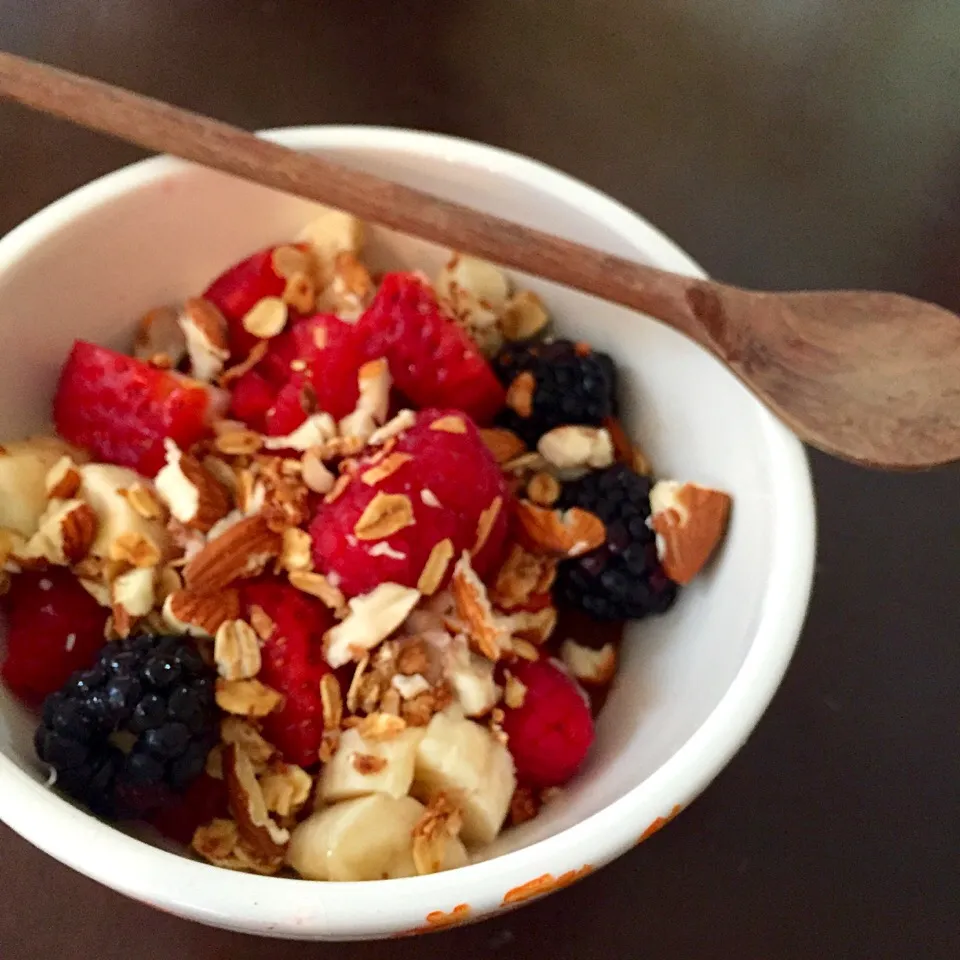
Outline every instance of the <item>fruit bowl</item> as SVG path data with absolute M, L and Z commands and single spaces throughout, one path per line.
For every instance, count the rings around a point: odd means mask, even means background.
M 615 355 L 620 370 L 622 418 L 663 476 L 681 476 L 731 493 L 735 503 L 726 543 L 713 563 L 667 615 L 630 626 L 616 682 L 598 719 L 596 743 L 583 770 L 537 817 L 504 832 L 469 864 L 451 873 L 359 883 L 310 881 L 230 872 L 199 862 L 147 832 L 123 832 L 52 793 L 31 745 L 36 719 L 0 687 L 0 818 L 25 838 L 69 866 L 129 896 L 175 914 L 232 930 L 306 940 L 361 939 L 420 932 L 478 920 L 568 885 L 647 838 L 701 792 L 747 738 L 776 689 L 799 636 L 812 581 L 815 523 L 810 477 L 800 444 L 718 363 L 678 334 L 626 310 L 530 277 L 513 278 L 548 303 L 560 334 Z M 0 241 L 0 322 L 9 335 L 0 359 L 0 437 L 19 437 L 49 429 L 49 411 L 58 369 L 76 337 L 123 350 L 135 319 L 158 303 L 182 300 L 250 251 L 294 237 L 312 213 L 310 204 L 166 158 L 157 158 L 120 170 L 61 199 Z M 644 221 L 605 196 L 538 163 L 481 145 L 422 133 L 363 128 L 298 128 L 269 134 L 288 146 L 316 152 L 467 204 L 676 272 L 700 276 L 698 265 Z M 374 267 L 435 270 L 447 253 L 409 238 L 374 230 L 367 254 Z

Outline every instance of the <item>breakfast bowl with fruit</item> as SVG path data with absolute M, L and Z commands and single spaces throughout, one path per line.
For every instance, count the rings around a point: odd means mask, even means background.
M 809 473 L 799 443 L 715 360 L 657 322 L 549 283 L 360 223 L 357 219 L 165 157 L 110 175 L 64 198 L 0 240 L 0 611 L 0 818 L 34 844 L 100 882 L 161 909 L 231 929 L 302 939 L 363 938 L 432 930 L 489 916 L 572 883 L 649 836 L 701 792 L 745 740 L 775 691 L 799 634 L 813 575 L 814 519 Z M 602 195 L 534 162 L 479 145 L 408 131 L 307 127 L 273 134 L 278 140 L 680 273 L 698 267 L 647 223 Z

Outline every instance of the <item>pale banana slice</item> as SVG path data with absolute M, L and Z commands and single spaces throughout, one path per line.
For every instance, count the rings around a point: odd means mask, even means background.
M 326 765 L 319 781 L 318 800 L 329 804 L 374 793 L 383 793 L 395 798 L 404 797 L 409 791 L 413 778 L 417 748 L 424 734 L 424 729 L 410 728 L 390 739 L 376 741 L 364 739 L 355 727 L 344 732 L 336 753 Z M 366 772 L 367 766 L 373 768 Z
M 364 225 L 362 221 L 350 214 L 328 207 L 320 206 L 317 215 L 302 230 L 296 240 L 311 244 L 322 266 L 329 272 L 338 254 L 343 253 L 359 254 L 364 244 Z
M 459 710 L 449 709 L 432 717 L 417 751 L 412 795 L 428 800 L 440 792 L 446 792 L 456 797 L 461 806 L 463 817 L 462 838 L 467 845 L 490 843 L 497 836 L 506 816 L 516 784 L 514 765 L 508 750 L 483 726 L 465 718 Z
M 64 456 L 71 454 L 71 448 L 55 438 L 44 437 L 3 444 L 0 453 L 0 527 L 15 531 L 28 540 L 38 530 L 40 519 L 49 504 L 44 480 L 50 468 Z
M 87 464 L 80 467 L 81 485 L 78 496 L 89 504 L 97 514 L 99 523 L 97 535 L 90 552 L 95 556 L 109 557 L 110 547 L 123 533 L 137 535 L 151 542 L 164 555 L 169 545 L 169 536 L 163 524 L 156 520 L 147 520 L 138 513 L 121 491 L 128 491 L 136 485 L 144 486 L 150 483 L 130 469 L 118 466 L 102 464 Z
M 411 797 L 394 798 L 383 794 L 374 794 L 334 805 L 313 814 L 294 829 L 286 854 L 288 864 L 307 880 L 358 881 L 399 878 L 417 875 L 413 858 L 413 830 L 426 808 Z M 443 870 L 466 864 L 466 853 L 460 841 L 453 837 L 447 844 Z

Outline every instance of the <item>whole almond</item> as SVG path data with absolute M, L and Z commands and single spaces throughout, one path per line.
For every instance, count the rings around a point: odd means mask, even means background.
M 523 440 L 511 431 L 503 428 L 488 428 L 480 430 L 481 438 L 494 457 L 497 463 L 502 464 L 512 460 L 524 452 L 526 448 Z
M 270 528 L 265 519 L 258 514 L 241 520 L 230 527 L 217 538 L 208 542 L 184 567 L 184 579 L 187 586 L 199 592 L 212 592 L 224 588 L 235 580 L 256 575 L 264 569 L 268 562 L 279 557 L 282 549 L 282 536 Z
M 240 614 L 240 599 L 239 592 L 232 588 L 221 589 L 214 592 L 203 593 L 193 589 L 184 588 L 171 593 L 164 603 L 164 616 L 175 629 L 182 629 L 194 635 L 200 634 L 213 637 L 224 622 L 237 619 Z

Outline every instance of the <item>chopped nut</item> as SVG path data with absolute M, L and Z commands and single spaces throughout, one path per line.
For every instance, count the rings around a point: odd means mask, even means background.
M 435 431 L 446 432 L 456 434 L 462 434 L 466 433 L 466 424 L 462 417 L 455 415 L 448 415 L 439 418 L 431 422 L 429 429 Z
M 564 512 L 543 508 L 526 501 L 518 501 L 515 514 L 521 528 L 530 542 L 543 552 L 559 557 L 575 557 L 602 546 L 606 539 L 606 530 L 602 521 L 592 513 L 575 507 Z
M 532 413 L 533 396 L 536 389 L 536 380 L 531 372 L 526 371 L 517 375 L 508 388 L 506 398 L 507 405 L 519 415 L 524 418 L 530 417 Z
M 283 543 L 280 561 L 281 567 L 291 573 L 295 571 L 309 571 L 313 568 L 312 547 L 312 539 L 309 533 L 296 527 L 287 527 L 283 533 Z
M 512 709 L 518 709 L 523 706 L 526 697 L 527 687 L 516 677 L 507 671 L 503 697 L 505 705 Z
M 248 717 L 263 717 L 277 709 L 283 701 L 282 695 L 255 679 L 230 680 L 219 678 L 216 683 L 216 701 L 218 706 L 227 713 Z
M 490 534 L 502 508 L 503 500 L 502 496 L 497 496 L 487 508 L 481 512 L 478 522 L 476 540 L 471 551 L 471 556 L 477 556 L 486 544 Z
M 432 596 L 439 588 L 446 574 L 447 569 L 454 553 L 454 546 L 452 540 L 448 538 L 439 542 L 433 547 L 417 582 L 417 589 L 425 596 Z
M 47 497 L 51 499 L 69 500 L 75 497 L 80 487 L 81 481 L 81 476 L 75 464 L 70 456 L 65 455 L 52 466 L 46 475 L 45 482 Z
M 553 633 L 557 622 L 557 609 L 552 606 L 546 606 L 536 611 L 520 611 L 502 619 L 501 623 L 505 629 L 513 635 L 514 639 L 513 644 L 516 645 L 516 638 L 521 638 L 539 646 L 545 643 Z
M 39 518 L 39 528 L 26 543 L 18 534 L 7 530 L 5 551 L 19 566 L 29 566 L 44 561 L 58 565 L 70 565 L 82 561 L 90 551 L 97 536 L 98 518 L 93 509 L 81 499 L 63 500 L 50 500 L 46 509 Z
M 259 640 L 253 628 L 242 619 L 226 620 L 218 629 L 215 636 L 214 657 L 220 676 L 227 680 L 243 680 L 253 678 L 259 673 L 261 666 L 261 657 Z
M 263 792 L 250 759 L 234 744 L 226 744 L 223 751 L 223 764 L 230 810 L 237 822 L 237 828 L 241 837 L 260 855 L 268 857 L 282 856 L 283 848 L 289 839 L 289 832 L 281 827 L 271 818 Z
M 138 532 L 128 532 L 121 533 L 109 546 L 109 559 L 123 561 L 134 567 L 145 568 L 157 567 L 162 559 L 158 546 Z
M 471 646 L 491 661 L 497 661 L 502 654 L 502 648 L 509 639 L 500 628 L 491 607 L 485 586 L 472 568 L 469 555 L 465 552 L 456 564 L 451 585 L 457 616 L 463 624 Z
M 248 333 L 260 339 L 270 339 L 281 333 L 286 325 L 288 316 L 288 306 L 280 297 L 267 296 L 258 301 L 242 319 L 241 324 Z
M 503 428 L 480 429 L 481 438 L 494 457 L 498 464 L 504 464 L 514 459 L 525 451 L 526 447 L 522 439 L 511 431 Z
M 353 660 L 360 659 L 365 652 L 375 647 L 397 629 L 420 599 L 419 591 L 391 583 L 382 583 L 369 593 L 352 599 L 348 603 L 350 614 L 341 623 L 327 631 L 323 641 L 327 662 L 335 669 Z
M 196 458 L 182 452 L 173 440 L 165 439 L 166 464 L 158 473 L 155 481 L 157 491 L 169 509 L 172 516 L 190 529 L 207 532 L 230 511 L 230 501 L 227 493 L 213 475 L 208 472 Z
M 492 596 L 498 607 L 508 610 L 524 605 L 532 595 L 546 592 L 550 589 L 556 570 L 556 561 L 542 555 L 529 553 L 521 545 L 514 545 L 496 578 Z
M 181 587 L 168 594 L 163 603 L 163 617 L 169 628 L 179 633 L 184 633 L 194 636 L 215 636 L 220 627 L 224 622 L 238 618 L 240 613 L 240 599 L 237 589 L 222 589 L 215 592 L 205 593 Z
M 458 835 L 463 824 L 462 814 L 459 805 L 445 793 L 441 792 L 432 797 L 429 804 L 420 819 L 413 828 L 413 858 L 418 875 L 434 874 L 442 869 L 449 841 Z
M 420 638 L 413 638 L 405 642 L 401 641 L 399 647 L 396 659 L 396 669 L 399 674 L 409 676 L 426 673 L 430 668 L 430 660 L 428 655 L 426 642 Z
M 313 787 L 313 780 L 310 774 L 297 765 L 280 762 L 275 765 L 259 778 L 264 802 L 268 810 L 282 817 L 292 816 L 302 808 L 309 798 Z
M 373 293 L 374 286 L 368 270 L 351 251 L 344 251 L 337 254 L 334 263 L 332 280 L 325 294 L 330 300 L 335 311 L 340 318 L 350 320 L 358 318 Z
M 527 483 L 527 495 L 537 505 L 545 507 L 551 507 L 558 501 L 561 491 L 560 484 L 551 474 L 544 472 L 537 472 Z
M 219 536 L 209 541 L 189 562 L 184 569 L 184 578 L 187 586 L 200 592 L 211 592 L 221 589 L 236 579 L 258 575 L 264 569 L 269 561 L 276 559 L 282 550 L 282 537 L 270 528 L 262 516 L 258 515 L 240 520 Z
M 246 755 L 258 774 L 266 770 L 268 762 L 277 754 L 276 748 L 265 739 L 257 728 L 249 721 L 238 716 L 226 716 L 221 720 L 220 727 L 221 741 L 225 744 L 234 744 Z
M 616 671 L 617 662 L 616 649 L 612 643 L 608 643 L 599 649 L 593 649 L 577 643 L 571 639 L 565 639 L 561 648 L 561 657 L 563 662 L 573 676 L 580 682 L 593 685 L 604 685 L 612 681 Z
M 402 733 L 406 728 L 406 722 L 398 716 L 392 714 L 378 713 L 372 713 L 357 724 L 357 731 L 363 739 L 376 742 L 390 740 Z
M 664 571 L 669 578 L 679 584 L 689 583 L 706 564 L 722 539 L 726 530 L 732 500 L 726 493 L 689 483 L 681 484 L 675 481 L 659 481 L 652 489 L 650 495 L 651 512 L 650 525 L 657 534 L 657 548 Z
M 364 471 L 359 479 L 366 485 L 373 486 L 392 475 L 406 463 L 413 459 L 411 454 L 395 452 L 385 457 L 382 461 Z
M 245 429 L 238 429 L 218 434 L 214 441 L 214 445 L 217 451 L 228 456 L 248 456 L 254 454 L 263 447 L 264 439 L 261 435 L 253 431 Z
M 528 340 L 538 335 L 548 323 L 548 315 L 541 299 L 531 291 L 520 291 L 508 300 L 500 319 L 500 325 L 506 340 L 514 342 Z
M 271 255 L 271 265 L 275 273 L 280 277 L 288 281 L 299 274 L 313 274 L 316 266 L 312 252 L 294 245 L 286 244 L 275 248 Z
M 346 600 L 341 590 L 333 585 L 327 577 L 321 573 L 294 570 L 290 572 L 289 577 L 290 583 L 297 589 L 319 599 L 330 609 L 339 614 L 347 608 Z
M 354 526 L 354 535 L 361 540 L 379 540 L 388 537 L 402 529 L 415 523 L 412 505 L 409 497 L 403 494 L 389 494 L 379 491 L 370 502 Z
M 185 339 L 192 377 L 204 383 L 210 383 L 220 374 L 229 355 L 226 321 L 219 309 L 211 302 L 202 298 L 188 298 L 178 321 Z
M 551 465 L 560 470 L 569 470 L 579 468 L 600 469 L 611 465 L 614 460 L 614 448 L 610 434 L 606 429 L 586 426 L 560 426 L 541 436 L 537 446 L 538 451 Z

